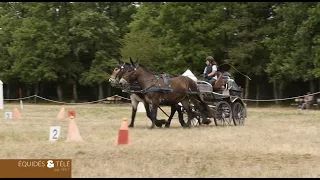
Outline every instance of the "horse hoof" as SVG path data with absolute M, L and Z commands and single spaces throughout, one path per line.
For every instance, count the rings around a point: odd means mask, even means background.
M 135 127 L 132 125 L 127 126 L 130 128 L 131 128 Z
M 171 126 L 166 124 L 165 127 L 168 128 Z

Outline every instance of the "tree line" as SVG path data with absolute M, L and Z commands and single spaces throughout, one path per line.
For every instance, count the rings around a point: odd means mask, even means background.
M 41 94 L 58 100 L 71 99 L 75 101 L 102 99 L 113 94 L 118 94 L 122 91 L 109 86 L 108 81 L 110 74 L 117 63 L 116 58 L 120 57 L 128 61 L 129 57 L 138 58 L 154 72 L 163 72 L 179 76 L 188 68 L 197 75 L 202 74 L 205 65 L 204 60 L 206 56 L 213 55 L 219 65 L 226 60 L 236 68 L 230 70 L 239 85 L 244 88 L 244 98 L 255 98 L 259 99 L 278 98 L 300 95 L 308 91 L 313 92 L 319 91 L 320 85 L 320 34 L 317 30 L 320 26 L 320 4 L 316 2 L 145 2 L 136 3 L 127 2 L 6 2 L 0 4 L 0 79 L 5 83 L 5 98 L 17 97 L 18 87 L 22 87 L 25 95 Z M 251 77 L 251 81 L 240 74 L 238 71 Z

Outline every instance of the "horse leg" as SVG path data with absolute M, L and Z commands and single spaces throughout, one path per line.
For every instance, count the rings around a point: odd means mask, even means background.
M 134 127 L 134 123 L 136 114 L 137 108 L 139 101 L 136 100 L 138 99 L 136 99 L 132 96 L 130 96 L 132 107 L 132 112 L 131 121 L 129 125 L 129 127 Z
M 171 121 L 174 115 L 177 110 L 176 105 L 171 105 L 171 113 L 168 120 L 165 125 L 166 128 L 169 128 L 171 123 Z
M 183 113 L 181 108 L 183 107 L 178 104 L 175 105 L 175 106 L 178 113 L 178 115 L 179 121 L 182 127 L 185 127 L 186 124 L 184 120 L 183 119 Z
M 151 117 L 151 113 L 149 103 L 148 103 L 145 101 L 143 102 L 146 110 L 147 117 L 152 121 Z
M 151 111 L 150 110 L 149 102 L 148 104 L 145 100 L 144 103 L 146 110 L 148 118 L 151 120 L 152 123 Z M 166 124 L 166 121 L 164 120 L 160 120 L 156 119 L 156 123 L 155 121 L 157 127 L 162 127 L 163 124 Z
M 181 102 L 186 111 L 187 111 L 188 119 L 187 123 L 185 127 L 189 127 L 190 129 L 191 125 L 191 120 L 193 116 L 192 117 L 192 113 L 189 105 L 189 100 L 185 100 Z
M 200 100 L 194 99 L 191 101 L 194 103 L 196 110 L 197 108 L 200 112 L 203 120 L 202 121 L 203 124 L 209 124 L 212 122 L 209 118 L 208 120 L 208 110 L 210 110 L 205 108 L 207 107 L 202 107 L 205 105 L 203 104 L 199 101 Z M 199 124 L 200 126 L 200 121 Z
M 157 115 L 158 105 L 157 103 L 152 103 L 152 107 L 151 114 L 152 124 L 150 128 L 153 129 L 155 126 L 156 121 L 157 119 L 156 120 Z

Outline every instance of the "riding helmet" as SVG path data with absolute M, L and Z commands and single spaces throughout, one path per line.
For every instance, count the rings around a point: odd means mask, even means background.
M 206 60 L 213 60 L 215 59 L 211 56 L 207 56 Z

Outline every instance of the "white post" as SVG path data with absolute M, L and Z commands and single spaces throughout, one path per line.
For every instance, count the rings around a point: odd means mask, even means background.
M 3 83 L 0 79 L 0 109 L 4 109 L 4 105 L 3 94 Z

